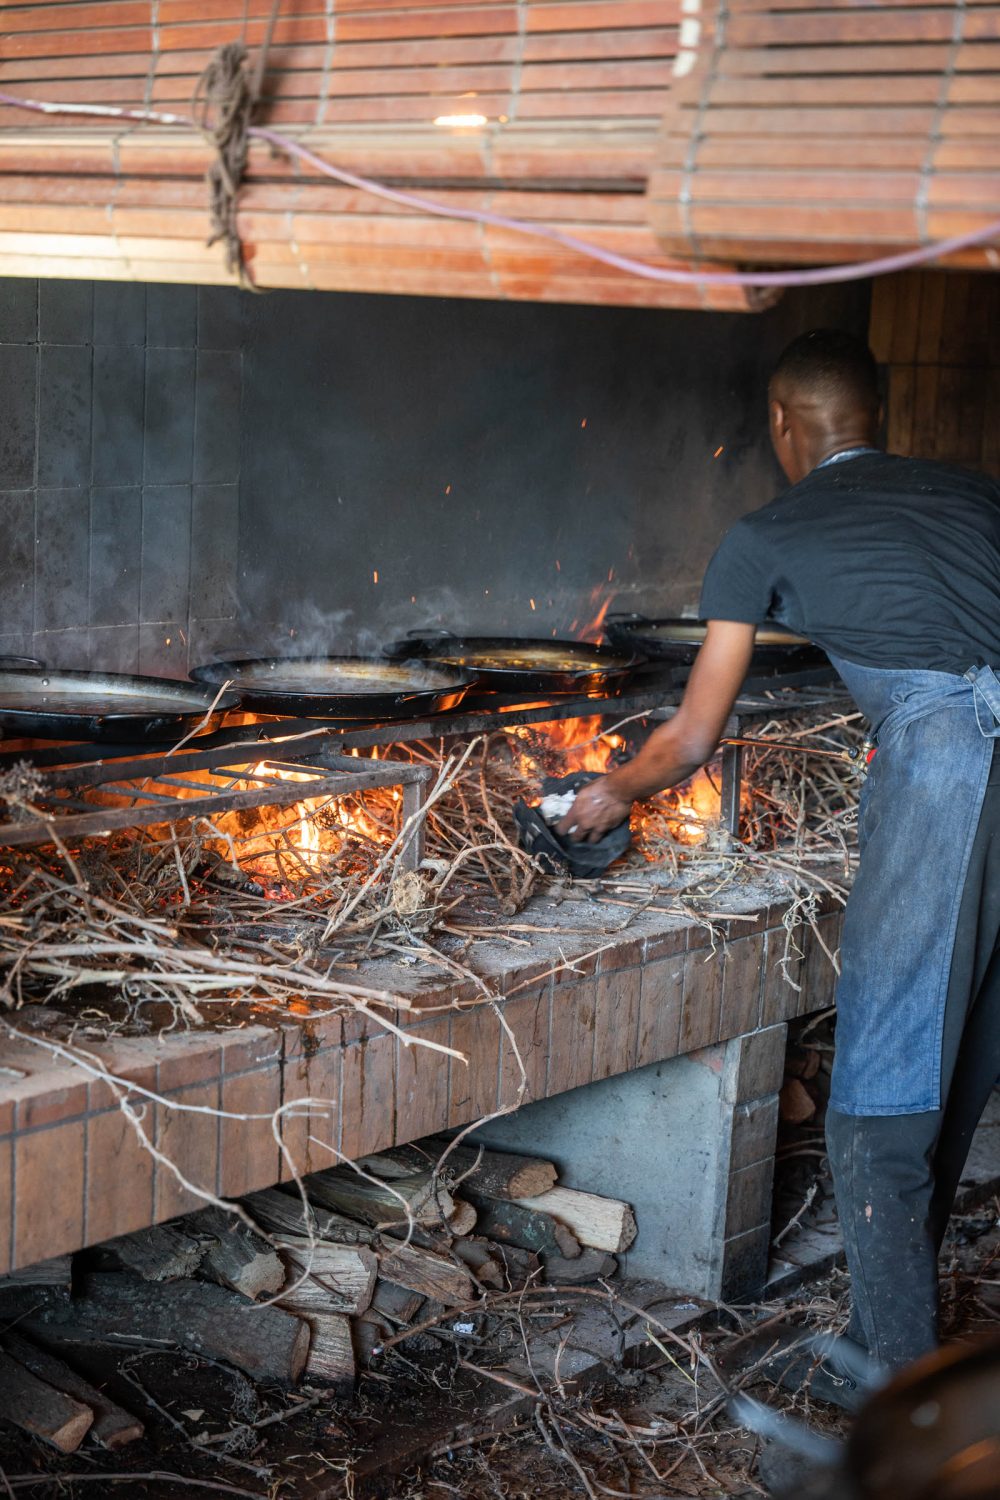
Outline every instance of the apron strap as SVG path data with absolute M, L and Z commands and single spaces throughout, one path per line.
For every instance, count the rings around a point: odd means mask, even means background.
M 965 675 L 973 688 L 973 699 L 978 727 L 982 735 L 987 738 L 997 738 L 1000 734 L 1000 682 L 991 666 L 984 666 L 977 668 L 971 668 Z M 989 718 L 984 722 L 981 705 L 984 705 Z

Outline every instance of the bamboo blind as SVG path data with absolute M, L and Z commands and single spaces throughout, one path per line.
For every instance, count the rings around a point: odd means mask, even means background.
M 674 252 L 745 256 L 755 261 L 856 259 L 976 230 L 1000 218 L 1000 5 L 963 0 L 917 5 L 901 0 L 821 0 L 722 0 L 715 14 L 713 38 L 703 46 L 693 72 L 670 93 L 650 191 L 650 218 L 664 246 Z M 982 267 L 1000 265 L 996 250 L 965 251 L 957 262 Z
M 442 200 L 556 225 L 610 249 L 664 266 L 679 263 L 658 244 L 648 222 L 644 191 L 678 52 L 680 0 L 283 0 L 269 53 L 258 122 L 286 131 L 338 165 Z M 285 158 L 255 142 L 238 221 L 252 275 L 262 285 L 666 306 L 750 307 L 764 301 L 739 289 L 671 286 L 643 280 L 508 230 L 427 217 L 297 169 Z M 200 281 L 226 280 L 220 247 L 207 251 L 206 144 L 191 131 L 35 116 L 0 106 L 0 273 Z M 0 15 L 0 89 L 25 97 L 189 113 L 196 80 L 219 44 L 244 38 L 252 52 L 261 46 L 272 0 L 118 0 L 110 5 L 51 0 L 41 4 L 4 6 Z M 441 116 L 486 115 L 486 127 L 460 130 L 434 125 Z

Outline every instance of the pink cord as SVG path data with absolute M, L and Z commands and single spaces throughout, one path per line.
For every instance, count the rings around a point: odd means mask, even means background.
M 858 280 L 913 268 L 1000 237 L 1000 219 L 979 229 L 909 251 L 868 261 L 802 270 L 745 272 L 698 271 L 659 267 L 615 252 L 563 231 L 485 210 L 450 206 L 420 195 L 399 190 L 335 166 L 292 139 L 267 127 L 250 127 L 248 134 L 300 159 L 324 175 L 382 199 L 435 216 L 489 225 L 553 242 L 593 260 L 645 279 L 673 284 L 745 287 L 800 287 Z M 155 111 L 122 109 L 109 106 L 60 104 L 22 99 L 0 91 L 0 103 L 41 113 L 85 115 L 196 129 L 195 122 L 187 117 Z

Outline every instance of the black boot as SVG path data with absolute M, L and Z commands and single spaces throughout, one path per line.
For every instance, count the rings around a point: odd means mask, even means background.
M 822 1401 L 854 1414 L 864 1405 L 869 1393 L 862 1383 L 848 1374 L 840 1373 L 825 1361 L 817 1361 L 815 1355 L 798 1351 L 790 1354 L 785 1360 L 782 1368 L 769 1369 L 765 1371 L 781 1388 L 795 1392 L 806 1391 L 810 1399 Z M 776 1356 L 774 1364 L 780 1363 L 782 1356 Z
M 879 1385 L 878 1370 L 871 1364 L 864 1347 L 847 1337 L 824 1334 L 797 1338 L 774 1352 L 762 1367 L 762 1374 L 782 1388 L 795 1392 L 807 1392 L 810 1399 L 827 1402 L 853 1414 L 863 1406 L 869 1395 Z

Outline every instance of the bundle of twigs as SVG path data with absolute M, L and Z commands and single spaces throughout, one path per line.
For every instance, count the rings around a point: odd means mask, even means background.
M 865 765 L 863 755 L 854 764 L 810 751 L 861 751 L 866 735 L 866 724 L 859 712 L 833 715 L 816 723 L 810 715 L 770 722 L 754 733 L 754 739 L 776 738 L 802 744 L 802 754 L 782 749 L 749 748 L 745 752 L 745 801 L 741 822 L 741 836 L 755 849 L 781 848 L 793 851 L 801 863 L 837 863 L 849 869 L 856 852 L 857 803 Z
M 379 929 L 420 925 L 424 899 L 435 913 L 440 903 L 430 884 L 400 871 L 400 855 L 414 828 L 387 830 L 386 842 L 354 839 L 350 867 L 343 873 L 333 859 L 306 860 L 288 836 L 289 824 L 279 825 L 272 852 L 290 884 L 282 888 L 280 903 L 240 866 L 238 839 L 223 826 L 199 822 L 86 840 L 81 847 L 6 850 L 0 869 L 0 976 L 8 1005 L 101 987 L 126 999 L 133 1009 L 164 1001 L 195 1022 L 212 1003 L 246 1000 L 281 1005 L 306 994 L 314 1003 L 378 1009 L 384 1025 L 387 1010 L 407 1009 L 406 997 L 351 980 L 349 949 L 369 951 Z M 449 788 L 472 748 L 446 758 L 427 800 L 428 813 Z M 330 815 L 326 805 L 315 812 L 317 818 Z
M 426 854 L 419 872 L 404 870 L 399 859 L 415 828 L 403 822 L 398 793 L 389 788 L 302 803 L 278 811 L 263 832 L 256 813 L 121 833 L 79 846 L 6 851 L 0 864 L 0 993 L 9 1005 L 70 995 L 89 997 L 97 986 L 125 1000 L 132 1013 L 163 1003 L 192 1023 L 237 1000 L 279 1006 L 304 995 L 314 1004 L 379 1010 L 406 1009 L 405 997 L 356 982 L 353 972 L 365 956 L 397 957 L 402 947 L 467 978 L 470 973 L 444 951 L 439 938 L 455 930 L 456 910 L 473 897 L 479 911 L 491 899 L 496 935 L 546 879 L 514 840 L 513 808 L 517 799 L 536 796 L 540 774 L 571 768 L 543 734 L 498 732 L 449 751 L 428 742 L 404 750 L 437 773 L 422 812 Z M 731 883 L 766 872 L 778 877 L 793 899 L 805 902 L 821 889 L 842 892 L 848 881 L 857 778 L 847 763 L 764 749 L 748 751 L 743 838 L 735 841 L 712 820 L 698 820 L 670 791 L 635 809 L 635 847 L 627 862 L 596 887 L 605 900 L 640 911 L 650 905 L 650 869 L 655 890 L 683 886 L 688 894 L 675 910 L 692 916 L 699 895 L 717 903 Z M 856 718 L 837 718 L 818 725 L 781 721 L 781 738 L 824 749 L 861 738 Z

